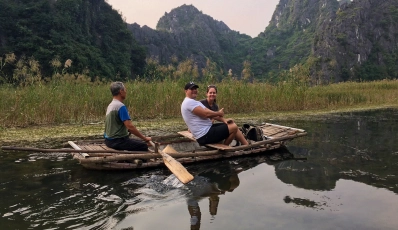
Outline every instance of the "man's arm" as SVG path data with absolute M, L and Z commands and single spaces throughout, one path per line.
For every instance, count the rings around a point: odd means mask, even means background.
M 146 137 L 139 132 L 133 124 L 127 110 L 127 107 L 123 105 L 120 109 L 119 112 L 119 117 L 122 122 L 123 120 L 123 122 L 125 126 L 128 130 L 130 134 L 133 134 L 141 139 L 145 141 L 150 141 L 151 139 L 150 137 Z
M 217 111 L 213 111 L 206 108 L 202 108 L 201 106 L 196 106 L 192 111 L 194 114 L 202 118 L 209 118 L 222 117 L 224 116 L 223 107 L 221 110 Z
M 126 127 L 131 134 L 133 134 L 143 140 L 147 142 L 150 141 L 151 141 L 151 137 L 146 137 L 139 132 L 133 124 L 131 120 L 126 120 L 123 122 Z

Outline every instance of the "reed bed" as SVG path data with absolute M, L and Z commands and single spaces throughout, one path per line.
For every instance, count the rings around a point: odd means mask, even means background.
M 276 84 L 264 83 L 249 83 L 244 81 L 230 80 L 217 83 L 218 93 L 217 103 L 229 115 L 237 113 L 242 114 L 256 112 L 275 112 L 313 110 L 332 110 L 338 108 L 359 107 L 389 105 L 398 105 L 398 80 L 387 80 L 368 82 L 352 82 L 315 86 L 311 87 L 290 82 L 281 82 Z M 22 86 L 0 85 L 0 128 L 15 127 L 22 127 L 32 125 L 81 124 L 103 122 L 106 108 L 112 99 L 108 82 L 95 82 L 51 81 L 47 83 Z M 133 119 L 143 120 L 148 119 L 180 118 L 180 105 L 185 96 L 183 88 L 185 82 L 168 80 L 151 82 L 137 80 L 125 82 L 128 94 L 125 102 Z M 199 99 L 205 98 L 206 88 L 209 83 L 199 83 Z

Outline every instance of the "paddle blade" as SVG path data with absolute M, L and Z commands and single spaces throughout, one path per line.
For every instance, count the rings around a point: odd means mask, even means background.
M 161 155 L 163 159 L 164 163 L 175 176 L 184 184 L 189 182 L 195 178 L 186 170 L 186 169 L 182 164 L 166 153 L 160 150 L 158 150 Z M 156 145 L 151 141 L 149 142 L 156 150 Z
M 163 158 L 164 162 L 164 163 L 169 169 L 181 182 L 185 184 L 193 180 L 194 178 L 192 174 L 190 174 L 182 164 L 167 154 L 163 152 L 161 154 Z
M 171 145 L 167 145 L 162 151 L 162 152 L 167 154 L 178 153 Z

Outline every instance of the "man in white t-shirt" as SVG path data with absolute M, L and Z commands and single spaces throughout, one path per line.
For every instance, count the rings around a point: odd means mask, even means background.
M 241 132 L 238 127 L 234 122 L 228 123 L 227 121 L 224 123 L 217 123 L 213 124 L 211 118 L 218 117 L 223 117 L 224 113 L 223 108 L 218 111 L 213 111 L 208 109 L 199 101 L 195 100 L 198 94 L 198 88 L 200 87 L 193 82 L 189 82 L 184 87 L 186 96 L 184 100 L 181 105 L 181 113 L 186 124 L 196 140 L 201 145 L 211 144 L 218 143 L 223 140 L 225 145 L 229 145 L 234 139 L 238 140 L 242 145 L 247 145 L 248 143 Z

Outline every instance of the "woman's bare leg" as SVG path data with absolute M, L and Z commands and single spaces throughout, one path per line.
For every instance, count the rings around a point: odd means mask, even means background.
M 239 132 L 238 126 L 234 123 L 228 123 L 230 124 L 226 124 L 228 125 L 229 135 L 225 140 L 224 143 L 226 145 L 228 145 L 234 140 L 237 133 L 238 130 Z
M 237 133 L 236 134 L 235 139 L 238 140 L 241 144 L 242 145 L 246 145 L 250 144 L 248 142 L 245 138 L 242 132 L 238 129 Z
M 241 131 L 240 131 L 238 127 L 235 123 L 231 123 L 229 124 L 228 125 L 229 132 L 230 134 L 229 136 L 226 140 L 225 138 L 224 144 L 227 145 L 228 145 L 235 139 L 241 143 L 241 145 L 247 145 L 249 144 L 247 140 L 245 138 Z

